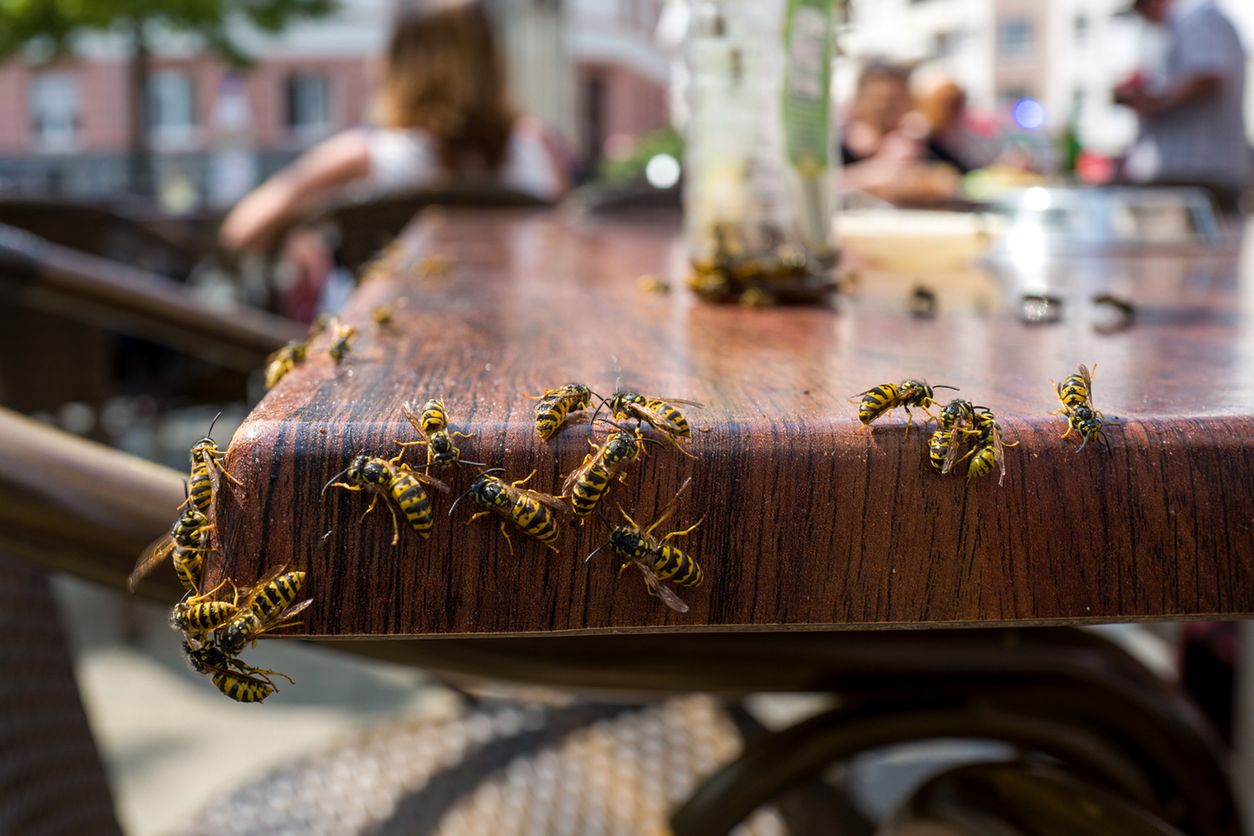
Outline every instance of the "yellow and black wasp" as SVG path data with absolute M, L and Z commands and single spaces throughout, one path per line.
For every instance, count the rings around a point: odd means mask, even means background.
M 222 413 L 218 413 L 211 423 L 208 433 L 194 444 L 189 452 L 190 466 L 187 501 L 203 513 L 208 513 L 213 497 L 220 487 L 220 474 L 239 486 L 240 482 L 227 471 L 224 464 L 226 453 L 218 447 L 212 436 L 213 427 Z
M 690 476 L 683 484 L 663 512 L 646 528 L 642 528 L 619 506 L 620 512 L 628 523 L 614 528 L 608 541 L 587 556 L 585 563 L 606 545 L 625 560 L 620 567 L 620 574 L 633 564 L 641 571 L 650 594 L 657 596 L 670 608 L 682 614 L 690 609 L 664 581 L 687 587 L 698 587 L 705 578 L 698 561 L 669 541 L 675 538 L 689 534 L 699 526 L 705 517 L 685 529 L 673 531 L 660 538 L 653 537 L 654 530 L 673 514 L 679 498 L 692 481 Z
M 338 319 L 333 319 L 334 331 L 333 340 L 328 352 L 335 363 L 340 364 L 351 349 L 351 344 L 358 334 L 357 330 L 354 326 L 340 322 Z
M 562 494 L 569 496 L 573 513 L 579 517 L 585 517 L 592 513 L 608 489 L 612 480 L 617 477 L 621 482 L 626 480 L 626 468 L 643 453 L 643 438 L 638 429 L 634 432 L 622 431 L 610 433 L 600 447 L 589 440 L 594 452 L 587 454 L 580 466 L 570 473 L 563 483 Z
M 863 425 L 868 425 L 893 409 L 900 407 L 905 409 L 908 419 L 906 429 L 908 434 L 913 419 L 911 406 L 922 409 L 930 418 L 935 418 L 928 408 L 936 404 L 933 398 L 934 389 L 956 389 L 956 387 L 939 385 L 932 386 L 921 380 L 908 379 L 896 384 L 892 383 L 880 384 L 854 396 L 850 400 L 858 405 L 858 417 Z
M 415 403 L 407 401 L 402 405 L 402 412 L 410 424 L 422 435 L 422 440 L 406 442 L 400 441 L 395 442 L 403 447 L 422 445 L 427 446 L 427 468 L 434 466 L 446 469 L 462 461 L 460 451 L 453 438 L 472 438 L 474 435 L 448 430 L 448 414 L 442 399 L 428 399 L 420 411 Z M 484 466 L 482 463 L 465 461 L 465 464 Z
M 212 600 L 213 596 L 231 581 L 225 580 L 214 589 L 202 594 L 192 595 L 190 592 L 174 606 L 170 614 L 170 623 L 173 628 L 182 632 L 186 635 L 201 635 L 215 631 L 238 615 L 238 590 L 236 590 L 231 602 L 220 600 Z
M 266 363 L 265 378 L 265 386 L 267 390 L 271 389 L 275 386 L 291 371 L 299 364 L 305 360 L 307 355 L 307 345 L 304 341 L 293 340 L 268 356 Z
M 399 456 L 389 460 L 362 454 L 355 457 L 347 468 L 331 480 L 322 490 L 332 486 L 356 492 L 364 490 L 373 493 L 372 501 L 362 516 L 362 520 L 374 509 L 379 500 L 383 500 L 391 515 L 394 533 L 392 545 L 399 543 L 399 527 L 397 509 L 404 516 L 411 529 L 423 539 L 428 539 L 434 523 L 430 499 L 424 485 L 430 485 L 446 493 L 450 490 L 441 480 L 399 463 Z M 348 483 L 335 481 L 341 476 L 347 476 Z
M 255 644 L 258 637 L 267 632 L 290 626 L 296 623 L 293 619 L 312 603 L 312 598 L 297 603 L 296 599 L 307 575 L 302 571 L 286 571 L 286 567 L 280 567 L 254 585 L 246 595 L 235 617 L 214 632 L 214 643 L 228 656 L 237 656 L 247 644 Z
M 535 409 L 535 429 L 540 438 L 547 442 L 565 421 L 569 414 L 589 408 L 594 395 L 588 386 L 578 383 L 570 383 L 554 389 L 547 389 L 541 396 L 532 396 L 537 402 Z
M 610 411 L 613 417 L 620 420 L 631 419 L 648 424 L 662 433 L 684 454 L 694 457 L 679 444 L 679 438 L 691 439 L 691 432 L 687 419 L 674 404 L 681 404 L 700 408 L 705 406 L 699 402 L 672 398 L 649 397 L 632 391 L 621 390 L 614 393 L 601 404 Z M 593 421 L 597 420 L 594 412 Z
M 1003 441 L 1003 433 L 992 412 L 986 409 L 976 411 L 974 418 L 976 434 L 972 449 L 964 459 L 971 456 L 971 461 L 968 467 L 968 480 L 986 475 L 996 466 L 1000 469 L 998 485 L 1001 485 L 1005 474 L 1004 448 L 1018 446 L 1019 442 L 1007 444 Z
M 183 650 L 192 668 L 199 673 L 210 676 L 215 686 L 225 695 L 239 702 L 260 702 L 278 690 L 270 676 L 277 676 L 292 682 L 291 677 L 279 672 L 255 667 L 245 663 L 236 656 L 228 654 L 211 641 L 184 638 Z
M 474 513 L 467 524 L 493 512 L 501 517 L 500 530 L 513 554 L 513 547 L 506 522 L 511 523 L 527 535 L 539 541 L 554 552 L 559 551 L 555 544 L 560 532 L 556 511 L 564 511 L 563 496 L 556 496 L 522 487 L 535 475 L 535 469 L 524 479 L 509 483 L 490 474 L 503 471 L 503 468 L 494 468 L 480 474 L 466 491 L 454 503 L 449 512 L 450 516 L 458 503 L 467 495 L 472 496 L 475 502 L 486 510 Z
M 969 435 L 977 435 L 978 431 L 974 429 L 976 409 L 968 400 L 954 399 L 941 410 L 939 420 L 940 427 L 931 434 L 928 443 L 929 460 L 932 466 L 943 474 L 948 474 L 957 462 L 963 439 Z
M 1109 449 L 1109 443 L 1103 430 L 1107 424 L 1116 425 L 1120 423 L 1117 419 L 1109 419 L 1094 407 L 1092 401 L 1092 379 L 1090 371 L 1085 365 L 1081 364 L 1078 369 L 1078 373 L 1070 375 L 1061 384 L 1054 384 L 1061 407 L 1050 414 L 1063 414 L 1069 425 L 1061 438 L 1067 438 L 1074 430 L 1082 437 L 1082 443 L 1078 449 L 1082 449 L 1089 440 L 1094 439 Z M 1098 367 L 1094 364 L 1093 371 Z
M 182 512 L 168 534 L 157 539 L 141 553 L 128 579 L 129 589 L 134 591 L 139 582 L 167 557 L 171 557 L 175 571 L 184 587 L 191 591 L 197 591 L 202 573 L 204 555 L 209 549 L 208 539 L 211 528 L 207 515 L 193 505 L 189 505 Z

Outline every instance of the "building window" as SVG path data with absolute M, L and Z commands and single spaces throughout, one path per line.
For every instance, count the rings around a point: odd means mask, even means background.
M 1033 22 L 1024 18 L 1014 18 L 1005 21 L 1000 25 L 998 37 L 999 50 L 1002 55 L 1012 57 L 1030 56 L 1034 51 L 1035 32 Z
M 1074 18 L 1073 29 L 1074 41 L 1078 44 L 1083 44 L 1087 39 L 1089 28 L 1089 18 L 1082 14 Z
M 174 70 L 160 70 L 150 77 L 148 87 L 148 122 L 150 134 L 155 142 L 168 145 L 183 145 L 193 142 L 197 135 L 197 125 L 194 80 L 190 73 Z
M 66 72 L 51 72 L 35 76 L 31 82 L 29 104 L 33 135 L 36 143 L 43 150 L 57 151 L 70 149 L 74 146 L 78 124 L 79 98 L 77 79 L 71 74 Z
M 322 138 L 332 130 L 330 83 L 327 74 L 315 72 L 302 72 L 288 76 L 286 86 L 287 116 L 287 126 L 291 135 L 300 141 L 310 141 Z

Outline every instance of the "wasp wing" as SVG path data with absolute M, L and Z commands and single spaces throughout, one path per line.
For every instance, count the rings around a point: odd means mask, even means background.
M 424 440 L 428 440 L 426 434 L 422 429 L 421 412 L 421 407 L 411 401 L 405 401 L 402 405 L 401 410 L 403 415 Z
M 543 492 L 516 487 L 512 489 L 556 511 L 567 511 L 568 509 L 562 498 Z M 501 509 L 503 513 L 509 513 L 503 509 Z
M 597 448 L 596 453 L 588 453 L 580 465 L 569 473 L 564 480 L 561 490 L 562 495 L 568 495 L 572 487 L 590 470 L 594 463 L 600 456 L 601 452 L 604 448 L 604 444 L 601 448 Z
M 942 475 L 949 474 L 958 461 L 960 449 L 959 436 L 959 431 L 956 429 L 950 431 L 949 445 L 941 471 Z
M 680 497 L 690 485 L 692 478 L 691 476 L 685 480 L 669 503 L 661 513 L 642 533 L 651 539 L 651 535 L 652 531 L 673 514 Z
M 669 607 L 679 613 L 686 613 L 689 609 L 688 605 L 680 599 L 676 593 L 662 582 L 645 562 L 637 560 L 635 564 L 641 571 L 649 591 L 658 597 Z
M 151 543 L 140 555 L 128 579 L 128 587 L 130 591 L 134 592 L 139 582 L 151 572 L 161 561 L 169 556 L 175 547 L 175 542 L 171 536 L 166 534 Z

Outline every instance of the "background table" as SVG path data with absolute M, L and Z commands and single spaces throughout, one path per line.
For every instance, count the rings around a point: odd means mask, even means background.
M 1014 282 L 978 272 L 941 276 L 865 274 L 831 309 L 747 309 L 703 304 L 682 288 L 683 248 L 671 218 L 633 223 L 578 221 L 550 213 L 466 211 L 425 216 L 368 274 L 341 316 L 362 332 L 339 367 L 326 354 L 329 335 L 315 340 L 309 358 L 266 396 L 232 440 L 228 465 L 243 487 L 221 492 L 215 512 L 225 554 L 209 571 L 210 584 L 224 573 L 243 584 L 281 563 L 306 569 L 312 602 L 300 632 L 319 637 L 447 636 L 577 632 L 816 629 L 1242 616 L 1254 611 L 1254 470 L 1254 287 L 1234 251 L 1074 262 L 1047 279 L 1066 304 L 1062 323 L 1033 327 L 1019 322 Z M 608 532 L 595 516 L 582 528 L 566 517 L 557 555 L 516 532 L 511 555 L 493 520 L 464 525 L 474 507 L 468 499 L 450 520 L 445 512 L 478 470 L 467 466 L 451 477 L 454 495 L 434 495 L 436 529 L 427 543 L 403 529 L 396 548 L 385 508 L 358 523 L 364 495 L 321 488 L 359 452 L 392 456 L 395 440 L 415 437 L 400 413 L 401 402 L 443 395 L 457 429 L 475 434 L 462 445 L 464 457 L 504 468 L 511 481 L 539 469 L 530 486 L 555 492 L 588 450 L 588 422 L 573 422 L 546 445 L 534 435 L 532 393 L 577 380 L 606 395 L 616 386 L 704 402 L 706 408 L 685 410 L 694 429 L 691 461 L 669 448 L 654 449 L 607 498 L 641 520 L 653 517 L 689 475 L 693 480 L 672 521 L 677 528 L 706 517 L 685 543 L 707 571 L 705 586 L 680 592 L 692 611 L 676 614 L 648 595 L 635 569 L 621 575 L 609 550 L 583 563 Z M 873 385 L 909 377 L 961 387 L 961 396 L 995 410 L 1010 440 L 1005 481 L 939 476 L 926 462 L 924 430 L 904 434 L 899 412 L 863 430 L 848 397 Z M 1111 452 L 1062 440 L 1052 384 L 1081 364 L 1096 365 L 1096 406 L 1128 420 L 1110 433 Z M 1133 326 L 1106 334 L 1103 312 L 1087 300 L 1104 290 L 1135 298 L 1138 308 Z M 910 288 L 921 280 L 935 289 L 941 313 L 933 320 L 911 319 L 905 311 Z M 673 277 L 671 294 L 643 293 L 636 280 L 644 272 Z M 369 313 L 382 304 L 398 304 L 391 327 L 372 327 Z M 448 260 L 445 273 L 423 269 L 429 254 Z

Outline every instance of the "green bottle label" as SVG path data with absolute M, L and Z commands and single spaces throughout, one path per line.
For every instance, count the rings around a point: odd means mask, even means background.
M 830 164 L 830 81 L 834 39 L 833 30 L 834 0 L 789 0 L 785 30 L 786 68 L 783 95 L 783 112 L 785 143 L 789 159 L 803 176 L 815 176 Z

